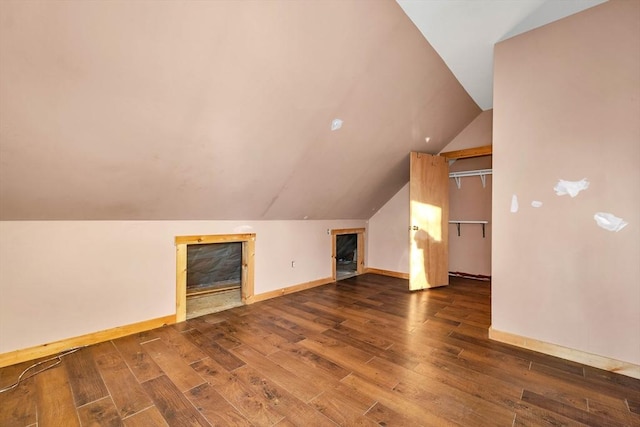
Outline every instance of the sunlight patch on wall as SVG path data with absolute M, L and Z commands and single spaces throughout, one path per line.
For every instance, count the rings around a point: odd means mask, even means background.
M 411 277 L 424 277 L 428 286 L 435 285 L 429 282 L 429 277 L 425 267 L 427 258 L 431 244 L 442 241 L 442 208 L 434 205 L 422 203 L 417 201 L 411 201 L 411 210 L 414 223 L 412 229 L 412 234 L 411 245 L 412 245 L 410 266 L 411 272 Z
M 442 208 L 440 207 L 415 201 L 411 201 L 411 211 L 413 214 L 414 218 L 421 226 L 420 230 L 428 234 L 429 239 L 439 242 L 442 240 Z

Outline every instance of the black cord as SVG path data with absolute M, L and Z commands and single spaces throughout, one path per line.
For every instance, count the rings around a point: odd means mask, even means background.
M 53 357 L 36 363 L 30 366 L 23 371 L 18 377 L 17 381 L 11 385 L 4 388 L 0 389 L 0 394 L 15 388 L 22 382 L 28 379 L 33 377 L 38 374 L 54 367 L 62 363 L 62 357 L 73 353 L 79 350 L 84 347 L 77 347 L 65 351 Z M 32 369 L 49 362 L 56 360 L 56 362 L 29 375 L 24 377 L 25 373 Z

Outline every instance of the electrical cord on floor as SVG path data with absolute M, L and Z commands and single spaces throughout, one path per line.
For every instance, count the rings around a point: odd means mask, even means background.
M 62 363 L 62 357 L 66 356 L 75 352 L 79 350 L 85 346 L 80 346 L 82 347 L 77 347 L 64 351 L 60 353 L 56 356 L 50 358 L 36 363 L 30 366 L 23 371 L 18 377 L 17 381 L 11 385 L 0 389 L 0 394 L 15 388 L 22 382 L 28 379 L 33 377 L 38 374 L 54 367 Z M 32 373 L 24 378 L 24 376 L 27 372 L 41 365 L 45 364 L 55 360 L 56 362 L 37 371 Z

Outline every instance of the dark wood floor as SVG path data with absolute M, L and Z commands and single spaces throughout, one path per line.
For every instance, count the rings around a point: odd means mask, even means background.
M 204 426 L 215 425 L 298 426 L 369 425 L 398 426 L 431 425 L 494 426 L 583 425 L 601 426 L 640 425 L 640 381 L 487 340 L 487 331 L 490 321 L 490 284 L 453 277 L 450 287 L 409 294 L 406 281 L 374 275 L 365 275 L 332 284 L 89 347 L 63 358 L 63 363 L 28 380 L 16 389 L 0 395 L 0 426 Z M 0 387 L 11 383 L 31 362 L 0 369 Z

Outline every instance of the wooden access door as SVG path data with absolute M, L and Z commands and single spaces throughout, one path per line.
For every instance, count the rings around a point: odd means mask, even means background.
M 449 203 L 448 162 L 446 158 L 412 151 L 410 161 L 410 290 L 416 290 L 441 286 L 449 285 L 448 268 L 448 227 Z

